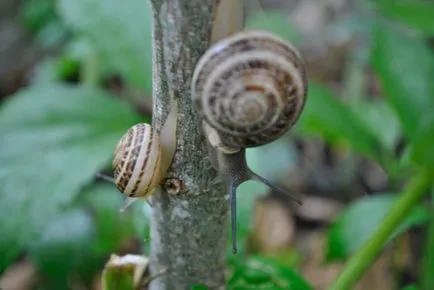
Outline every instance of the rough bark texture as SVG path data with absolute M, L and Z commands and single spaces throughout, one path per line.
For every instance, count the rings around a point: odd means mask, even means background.
M 171 105 L 171 94 L 178 104 L 177 150 L 170 170 L 167 175 L 169 179 L 162 191 L 157 193 L 153 201 L 153 210 L 151 226 L 151 273 L 154 275 L 166 270 L 166 274 L 151 282 L 151 289 L 186 289 L 193 284 L 204 284 L 213 289 L 225 289 L 225 254 L 227 242 L 228 218 L 228 201 L 222 185 L 211 186 L 211 181 L 217 176 L 207 157 L 206 143 L 201 129 L 201 121 L 193 108 L 190 93 L 190 83 L 195 65 L 200 57 L 210 45 L 211 34 L 214 15 L 218 4 L 216 0 L 152 0 L 153 16 L 154 73 L 153 78 L 153 126 L 159 129 L 165 120 Z M 177 191 L 182 184 L 181 192 L 176 195 L 168 193 Z

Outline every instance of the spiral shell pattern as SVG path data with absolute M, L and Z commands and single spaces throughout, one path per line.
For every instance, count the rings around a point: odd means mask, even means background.
M 155 130 L 148 124 L 144 123 L 140 123 L 129 128 L 119 141 L 114 152 L 114 158 L 112 163 L 114 171 L 114 177 L 116 185 L 119 191 L 130 197 L 145 197 L 150 194 L 154 190 L 161 180 L 160 168 L 161 164 L 161 158 L 162 154 L 159 136 Z
M 201 58 L 196 66 L 192 81 L 192 97 L 196 109 L 208 124 L 217 130 L 222 140 L 226 145 L 236 147 L 256 147 L 274 141 L 287 131 L 297 120 L 304 106 L 307 93 L 307 78 L 304 63 L 299 53 L 293 46 L 276 35 L 265 31 L 243 31 L 227 38 L 213 45 Z

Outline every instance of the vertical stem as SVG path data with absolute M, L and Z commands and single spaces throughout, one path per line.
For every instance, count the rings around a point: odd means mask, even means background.
M 405 190 L 384 219 L 372 236 L 355 255 L 351 257 L 340 276 L 331 287 L 330 290 L 345 290 L 353 289 L 353 287 L 362 275 L 382 250 L 387 240 L 396 228 L 401 224 L 411 211 L 420 201 L 429 188 L 432 182 L 430 174 L 427 172 L 423 171 L 415 175 Z
M 150 261 L 151 276 L 167 270 L 165 274 L 151 282 L 151 289 L 188 289 L 187 287 L 196 284 L 203 284 L 212 289 L 225 289 L 225 251 L 227 243 L 229 205 L 224 188 L 220 185 L 209 186 L 216 175 L 207 157 L 208 153 L 201 126 L 201 121 L 192 105 L 190 86 L 191 79 L 196 63 L 212 42 L 215 28 L 215 15 L 223 0 L 151 0 L 153 12 L 153 125 L 158 131 L 164 122 L 171 107 L 172 96 L 178 105 L 177 150 L 172 164 L 166 176 L 167 180 L 152 201 L 153 205 L 151 223 L 151 254 Z M 171 195 L 167 193 L 179 191 L 179 195 Z
M 425 240 L 424 253 L 422 260 L 422 267 L 421 290 L 427 290 L 434 289 L 434 188 L 431 188 L 431 199 L 430 208 L 431 206 L 430 218 L 427 229 L 427 235 Z

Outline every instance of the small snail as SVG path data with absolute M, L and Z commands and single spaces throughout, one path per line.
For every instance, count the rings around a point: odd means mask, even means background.
M 172 102 L 173 104 L 165 123 L 159 133 L 147 123 L 140 123 L 130 127 L 124 135 L 119 140 L 114 151 L 114 156 L 112 164 L 114 171 L 114 179 L 100 174 L 99 177 L 116 184 L 117 189 L 127 197 L 127 201 L 121 210 L 125 210 L 131 204 L 138 199 L 146 199 L 154 193 L 170 166 L 176 149 L 177 102 Z
M 210 47 L 198 61 L 192 79 L 192 98 L 197 112 L 203 119 L 203 129 L 207 138 L 211 162 L 225 183 L 230 198 L 233 252 L 236 253 L 236 189 L 243 182 L 249 180 L 256 180 L 263 183 L 272 188 L 277 192 L 290 196 L 288 192 L 253 172 L 246 163 L 245 152 L 246 148 L 261 146 L 276 140 L 292 127 L 302 112 L 307 97 L 307 78 L 305 66 L 299 52 L 293 46 L 276 35 L 265 31 L 253 30 L 239 32 L 221 40 Z

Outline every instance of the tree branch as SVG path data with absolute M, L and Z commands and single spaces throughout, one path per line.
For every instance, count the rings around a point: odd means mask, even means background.
M 214 21 L 218 5 L 225 1 L 213 0 L 151 0 L 153 12 L 153 127 L 160 129 L 171 107 L 172 96 L 178 104 L 177 150 L 162 191 L 156 194 L 152 201 L 153 205 L 151 227 L 151 274 L 155 275 L 165 270 L 167 274 L 151 282 L 151 289 L 185 289 L 192 284 L 204 284 L 213 289 L 225 289 L 225 253 L 227 243 L 228 217 L 228 202 L 225 191 L 221 184 L 210 186 L 217 173 L 212 167 L 208 158 L 207 148 L 201 127 L 201 122 L 192 105 L 190 88 L 191 78 L 196 64 L 200 57 L 210 45 L 216 22 Z M 224 15 L 220 9 L 217 15 Z M 223 37 L 225 33 L 220 32 L 219 37 Z

